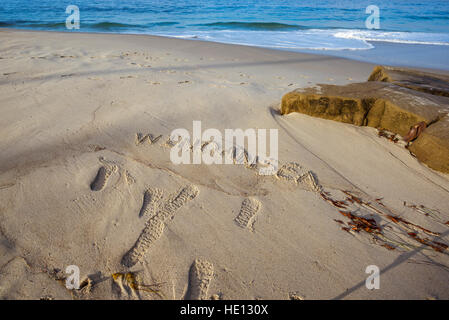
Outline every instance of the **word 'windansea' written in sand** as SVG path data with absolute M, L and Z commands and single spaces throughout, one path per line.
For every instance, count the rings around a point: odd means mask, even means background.
M 278 168 L 278 129 L 269 129 L 270 137 L 269 141 L 270 153 L 267 157 L 267 129 L 247 129 L 244 131 L 241 129 L 224 129 L 224 143 L 222 134 L 219 129 L 210 128 L 202 132 L 201 121 L 193 121 L 193 130 L 191 138 L 189 131 L 183 128 L 173 130 L 170 136 L 169 143 L 172 147 L 170 154 L 171 161 L 175 164 L 243 164 L 253 168 L 258 168 L 261 175 L 272 175 L 276 173 Z

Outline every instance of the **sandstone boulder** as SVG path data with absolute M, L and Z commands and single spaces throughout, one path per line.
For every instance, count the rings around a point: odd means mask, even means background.
M 380 128 L 405 136 L 413 126 L 421 128 L 414 137 L 418 136 L 408 148 L 418 159 L 434 169 L 449 174 L 449 98 L 443 94 L 436 94 L 445 91 L 443 84 L 433 90 L 424 83 L 418 87 L 418 80 L 398 82 L 398 72 L 388 76 L 381 69 L 378 73 L 374 72 L 370 79 L 378 79 L 382 81 L 370 81 L 363 83 L 356 83 L 343 86 L 331 85 L 320 85 L 316 87 L 295 90 L 284 95 L 281 104 L 281 114 L 287 114 L 293 112 L 303 113 L 311 116 L 364 126 Z M 438 82 L 433 80 L 432 85 Z M 421 78 L 423 82 L 428 80 Z
M 442 118 L 449 112 L 449 98 L 433 95 L 384 82 L 370 81 L 363 83 L 356 83 L 343 86 L 331 85 L 320 85 L 316 87 L 295 90 L 284 95 L 281 104 L 281 114 L 287 114 L 293 112 L 303 113 L 312 116 L 363 126 L 368 126 L 385 129 L 405 136 L 412 126 L 422 121 L 428 126 Z
M 378 81 L 387 82 L 414 90 L 442 96 L 449 97 L 449 78 L 448 76 L 408 69 L 379 66 L 374 68 L 374 69 L 368 80 L 369 81 Z
M 424 130 L 414 142 L 410 145 L 409 150 L 414 153 L 419 160 L 425 163 L 430 167 L 436 170 L 449 174 L 449 116 L 445 117 Z

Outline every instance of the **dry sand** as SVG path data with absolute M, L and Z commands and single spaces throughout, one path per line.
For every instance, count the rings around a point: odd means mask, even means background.
M 213 297 L 223 299 L 400 299 L 449 299 L 449 250 L 437 251 L 417 240 L 449 243 L 449 178 L 422 165 L 403 147 L 377 135 L 376 129 L 349 125 L 299 114 L 279 115 L 278 106 L 282 95 L 295 88 L 322 83 L 341 84 L 366 81 L 374 65 L 333 57 L 276 51 L 267 49 L 147 36 L 29 32 L 3 29 L 0 36 L 0 298 L 11 299 L 192 299 Z M 173 165 L 166 142 L 172 130 L 178 128 L 192 129 L 192 120 L 201 120 L 204 128 L 274 128 L 279 129 L 279 162 L 284 166 L 277 176 L 263 176 L 243 165 Z M 345 231 L 350 220 L 338 210 L 376 221 L 383 233 Z M 70 265 L 79 266 L 83 288 L 71 291 L 65 288 L 65 268 Z M 369 290 L 365 287 L 366 269 L 370 264 L 380 267 L 380 290 Z M 333 205 L 330 198 L 347 202 L 343 208 Z M 348 200 L 347 190 L 363 203 Z M 410 224 L 393 220 L 387 216 L 399 216 Z M 139 143 L 137 134 L 152 136 Z M 405 205 L 424 205 L 418 210 Z

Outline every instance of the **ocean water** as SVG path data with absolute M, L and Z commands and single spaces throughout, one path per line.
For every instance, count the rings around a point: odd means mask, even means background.
M 396 43 L 447 46 L 449 53 L 449 0 L 410 1 L 402 0 L 333 0 L 302 1 L 298 0 L 176 0 L 71 0 L 67 1 L 51 0 L 0 0 L 0 27 L 77 32 L 101 32 L 147 34 L 239 44 L 291 50 L 299 50 L 306 49 L 336 51 L 343 50 L 372 50 L 378 41 Z M 68 5 L 77 5 L 80 10 L 80 30 L 67 30 L 64 24 L 68 15 L 65 11 Z M 366 29 L 365 21 L 369 15 L 365 12 L 367 5 L 377 5 L 380 10 L 380 29 Z

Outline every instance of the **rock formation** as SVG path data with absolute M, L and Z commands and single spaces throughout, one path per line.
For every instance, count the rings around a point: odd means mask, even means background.
M 419 160 L 427 164 L 431 168 L 445 173 L 449 173 L 449 116 L 447 116 L 425 129 L 422 134 L 410 145 L 409 150 L 414 153 Z
M 367 81 L 379 81 L 392 83 L 396 85 L 408 88 L 417 91 L 425 92 L 431 94 L 449 97 L 449 76 L 407 69 L 380 66 L 376 66 Z
M 285 115 L 292 112 L 297 112 L 316 117 L 348 123 L 360 126 L 369 126 L 390 131 L 407 137 L 411 140 L 415 139 L 410 148 L 417 158 L 433 169 L 449 173 L 449 77 L 410 70 L 380 67 L 376 67 L 370 77 L 368 82 L 348 84 L 344 86 L 330 85 L 320 85 L 311 88 L 297 89 L 284 95 L 281 104 L 281 114 Z M 411 129 L 419 124 L 419 129 L 416 135 L 409 137 Z

